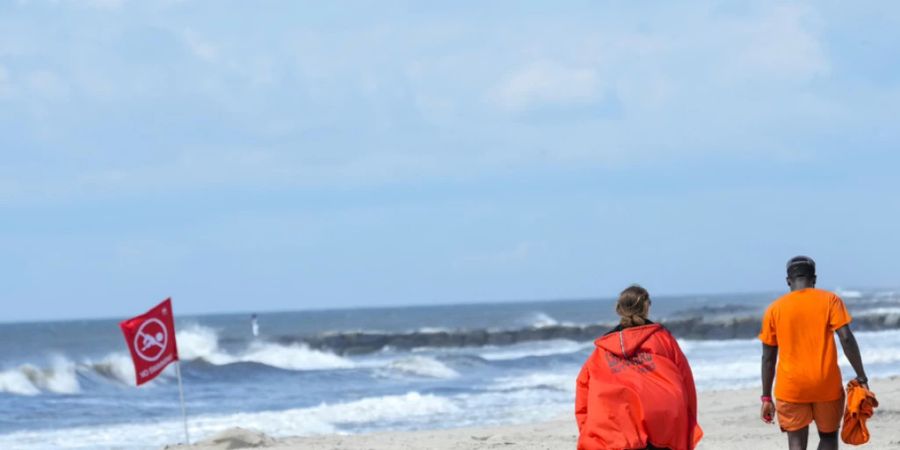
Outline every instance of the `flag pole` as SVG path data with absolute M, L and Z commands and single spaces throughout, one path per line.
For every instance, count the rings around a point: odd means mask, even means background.
M 190 441 L 188 429 L 186 410 L 184 396 L 183 388 L 181 371 L 180 366 L 180 359 L 175 361 L 176 368 L 176 372 L 178 383 L 180 402 L 183 418 L 185 437 L 186 444 L 190 446 Z

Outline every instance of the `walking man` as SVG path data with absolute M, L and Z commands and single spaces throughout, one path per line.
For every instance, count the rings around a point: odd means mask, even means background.
M 851 318 L 841 298 L 831 292 L 815 288 L 816 278 L 815 263 L 810 257 L 798 256 L 787 262 L 787 283 L 791 291 L 773 302 L 765 312 L 759 337 L 763 344 L 762 367 L 762 396 L 761 419 L 767 423 L 772 423 L 776 412 L 781 430 L 787 433 L 790 450 L 806 450 L 810 423 L 815 422 L 820 439 L 818 450 L 838 449 L 838 434 L 844 406 L 843 382 L 839 368 L 833 334 L 837 332 L 845 355 L 855 371 L 859 383 L 868 389 L 867 380 L 856 339 L 849 327 Z M 775 403 L 772 397 L 772 385 L 776 378 Z

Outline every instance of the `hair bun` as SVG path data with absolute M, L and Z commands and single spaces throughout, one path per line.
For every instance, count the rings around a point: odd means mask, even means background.
M 632 285 L 621 292 L 616 307 L 617 314 L 621 316 L 621 324 L 623 328 L 643 325 L 647 323 L 647 319 L 646 314 L 648 309 L 649 297 L 648 291 L 639 285 Z

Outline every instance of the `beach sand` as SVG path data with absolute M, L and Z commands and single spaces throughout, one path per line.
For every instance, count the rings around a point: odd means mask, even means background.
M 386 432 L 358 435 L 334 435 L 272 439 L 249 430 L 232 429 L 219 436 L 189 447 L 181 446 L 169 448 L 210 450 L 214 449 L 259 448 L 290 450 L 301 449 L 367 449 L 378 450 L 411 449 L 532 449 L 537 450 L 574 449 L 577 438 L 577 430 L 572 417 L 565 417 L 555 421 L 510 426 L 463 428 L 406 432 Z M 697 449 L 702 450 L 722 449 L 747 450 L 787 449 L 786 435 L 780 432 L 777 426 L 762 423 L 759 418 L 759 390 L 746 390 L 706 392 L 699 393 L 700 423 L 706 434 Z M 872 436 L 870 443 L 860 448 L 875 449 L 900 449 L 900 376 L 888 379 L 873 380 L 869 383 L 881 403 L 874 416 L 868 423 Z M 812 426 L 809 449 L 815 449 L 819 440 Z M 844 448 L 852 447 L 842 444 Z

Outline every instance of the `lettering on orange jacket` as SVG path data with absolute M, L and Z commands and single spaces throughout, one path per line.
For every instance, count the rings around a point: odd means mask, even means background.
M 655 370 L 652 353 L 648 352 L 640 352 L 630 357 L 626 358 L 610 353 L 605 354 L 609 366 L 612 373 L 618 373 L 627 368 L 636 371 L 641 374 L 653 371 Z

